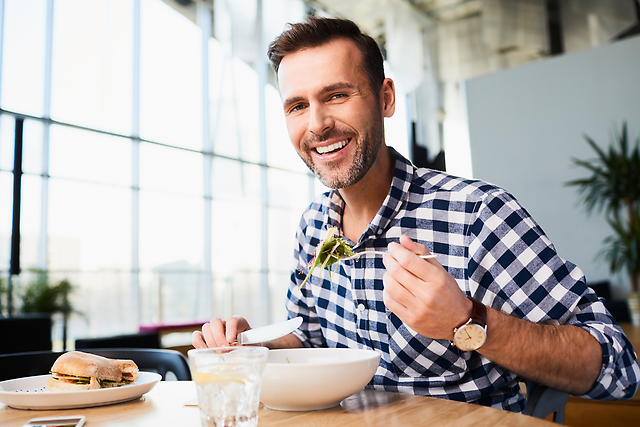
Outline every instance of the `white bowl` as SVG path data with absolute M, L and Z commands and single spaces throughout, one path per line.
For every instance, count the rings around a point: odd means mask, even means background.
M 263 374 L 261 396 L 260 400 L 267 408 L 289 411 L 301 411 L 325 409 L 336 406 L 345 398 L 361 390 L 372 378 L 379 364 L 380 353 L 372 350 L 340 348 L 302 348 L 296 349 L 269 350 L 267 364 Z

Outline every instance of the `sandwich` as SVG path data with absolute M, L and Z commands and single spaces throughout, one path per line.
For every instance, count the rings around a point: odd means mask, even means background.
M 122 384 L 118 385 L 124 385 L 135 382 L 137 379 L 138 367 L 132 360 L 116 359 L 113 361 L 118 365 L 121 370 L 122 374 Z
M 138 366 L 131 360 L 124 360 L 110 359 L 96 355 L 77 351 L 73 351 L 61 355 L 54 363 L 50 371 L 51 375 L 47 379 L 47 388 L 51 391 L 65 391 L 88 390 L 122 386 L 135 382 L 137 378 Z

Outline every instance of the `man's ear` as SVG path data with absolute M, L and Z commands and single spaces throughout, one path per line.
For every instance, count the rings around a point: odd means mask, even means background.
M 394 82 L 390 78 L 386 78 L 383 82 L 380 94 L 381 98 L 381 102 L 383 117 L 390 117 L 394 115 L 395 109 L 395 87 Z

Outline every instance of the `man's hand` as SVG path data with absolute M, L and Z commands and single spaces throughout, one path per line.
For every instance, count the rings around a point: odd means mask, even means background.
M 236 338 L 238 334 L 251 328 L 247 320 L 239 316 L 233 316 L 226 321 L 218 318 L 213 319 L 208 323 L 204 324 L 201 331 L 194 331 L 192 335 L 192 344 L 196 349 L 201 348 L 222 347 L 231 345 L 236 342 Z
M 589 391 L 600 374 L 602 362 L 602 351 L 598 341 L 585 330 L 575 326 L 563 325 L 558 326 L 537 324 L 513 317 L 487 307 L 487 340 L 478 352 L 492 361 L 526 378 L 575 395 L 581 395 Z M 468 321 L 473 307 L 453 279 L 436 260 L 421 260 L 417 255 L 428 254 L 426 248 L 403 235 L 400 239 L 400 244 L 392 243 L 388 246 L 389 255 L 384 256 L 385 273 L 383 294 L 385 305 L 406 324 L 420 334 L 433 339 L 453 339 L 453 329 Z
M 409 237 L 402 235 L 399 243 L 391 243 L 388 247 L 389 254 L 384 257 L 386 272 L 383 278 L 384 287 L 383 296 L 385 305 L 406 324 L 419 334 L 435 339 L 453 339 L 453 329 L 468 321 L 473 306 L 460 289 L 455 280 L 435 259 L 424 260 L 416 256 L 430 254 L 425 246 L 412 241 Z
M 237 335 L 251 328 L 248 322 L 245 318 L 238 316 L 233 316 L 226 321 L 218 318 L 213 319 L 208 323 L 204 324 L 201 331 L 194 331 L 192 335 L 192 345 L 197 349 L 202 348 L 223 347 L 236 344 L 237 340 Z M 289 334 L 271 341 L 250 345 L 259 345 L 267 347 L 271 349 L 284 348 L 300 348 L 304 346 L 294 334 Z

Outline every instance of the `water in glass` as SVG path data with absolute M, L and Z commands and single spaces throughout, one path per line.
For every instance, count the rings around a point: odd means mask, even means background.
M 194 381 L 196 382 L 202 427 L 257 427 L 262 372 L 265 366 L 267 349 L 258 347 L 246 348 L 238 347 L 234 350 L 216 354 L 209 350 L 204 354 L 195 355 L 190 352 Z

